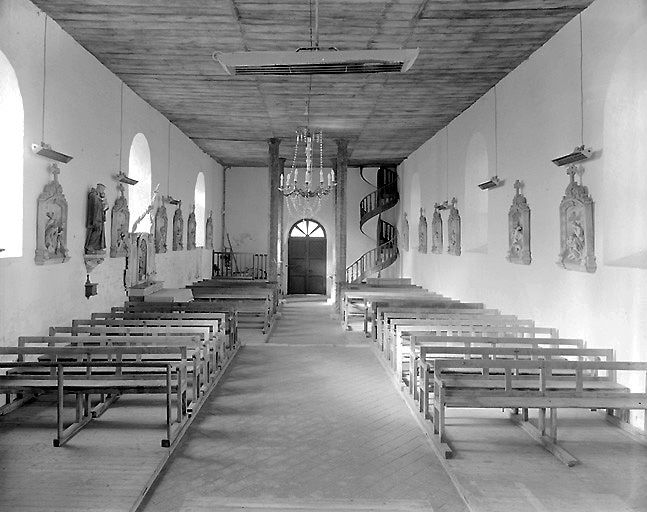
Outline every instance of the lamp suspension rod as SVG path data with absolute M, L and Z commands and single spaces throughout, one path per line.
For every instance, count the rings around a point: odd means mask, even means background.
M 168 152 L 167 159 L 168 163 L 167 186 L 167 193 L 170 197 L 170 185 L 171 163 L 171 123 L 169 120 L 168 131 Z
M 446 201 L 448 201 L 449 195 L 449 123 L 446 127 Z
M 47 69 L 46 65 L 47 47 L 47 26 L 48 16 L 49 15 L 45 14 L 44 26 L 43 51 L 43 83 L 42 106 L 42 131 L 41 142 L 45 141 L 45 110 L 46 98 L 45 100 L 46 92 L 46 79 Z
M 498 113 L 497 106 L 497 94 L 496 83 L 494 89 L 494 134 L 495 156 L 495 176 L 498 176 L 498 122 L 497 111 Z
M 315 0 L 315 48 L 319 48 L 319 14 L 318 15 L 319 0 Z
M 582 19 L 582 15 L 580 12 L 579 17 L 580 41 L 580 94 L 581 132 L 581 146 L 585 145 L 584 144 L 584 118 L 583 120 L 584 112 L 583 87 L 583 32 Z
M 124 89 L 124 83 L 122 80 L 121 84 L 120 95 L 120 130 L 119 153 L 119 172 L 122 172 L 123 166 L 123 160 L 122 162 L 123 154 L 123 111 Z

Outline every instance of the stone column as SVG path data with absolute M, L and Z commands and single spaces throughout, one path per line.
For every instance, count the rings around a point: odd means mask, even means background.
M 280 177 L 282 169 L 279 154 L 279 147 L 281 140 L 277 138 L 272 138 L 268 140 L 269 146 L 269 165 L 268 172 L 270 195 L 269 229 L 268 246 L 267 279 L 272 282 L 276 282 L 278 277 L 278 266 L 279 262 L 278 247 L 279 219 L 282 202 L 282 195 L 278 188 L 280 184 Z
M 277 278 L 279 282 L 279 286 L 282 291 L 284 289 L 283 284 L 285 279 L 284 272 L 284 263 L 283 259 L 284 253 L 284 198 L 281 193 L 279 196 L 278 221 L 278 232 L 277 236 L 278 242 L 277 252 L 278 256 L 278 262 L 277 266 L 278 272 Z M 286 158 L 279 158 L 279 176 L 284 174 L 285 164 Z
M 341 296 L 346 280 L 346 276 L 347 226 L 347 208 L 346 185 L 348 157 L 347 140 L 337 140 L 337 156 L 335 164 L 335 177 L 337 184 L 335 188 L 335 263 L 334 294 L 335 306 L 337 313 L 341 312 Z

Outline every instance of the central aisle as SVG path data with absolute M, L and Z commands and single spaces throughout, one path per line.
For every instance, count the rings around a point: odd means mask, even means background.
M 290 510 L 463 511 L 465 506 L 415 421 L 374 354 L 369 342 L 359 333 L 344 333 L 326 302 L 295 298 L 289 300 L 282 306 L 282 314 L 266 345 L 247 345 L 242 348 L 224 381 L 200 412 L 149 501 L 146 510 L 154 511 L 235 510 Z

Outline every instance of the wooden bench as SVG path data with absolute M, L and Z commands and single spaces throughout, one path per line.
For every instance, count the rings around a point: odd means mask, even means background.
M 414 354 L 414 357 L 409 356 L 408 373 L 403 372 L 402 379 L 409 387 L 409 391 L 417 398 L 418 380 L 423 373 L 427 363 L 431 362 L 439 353 L 443 353 L 459 355 L 469 358 L 473 354 L 482 356 L 490 350 L 493 354 L 498 355 L 496 351 L 500 349 L 501 355 L 509 352 L 533 350 L 548 350 L 545 355 L 556 355 L 549 351 L 561 352 L 568 355 L 569 351 L 585 349 L 584 341 L 580 339 L 560 338 L 534 338 L 500 337 L 446 336 L 435 336 L 413 335 L 410 339 L 410 354 Z M 613 351 L 609 349 L 594 349 L 602 350 L 601 355 L 613 358 Z M 524 351 L 522 355 L 528 355 Z
M 472 315 L 498 315 L 502 314 L 498 310 L 477 308 L 457 308 L 433 307 L 433 305 L 429 307 L 389 306 L 379 306 L 376 310 L 375 322 L 377 323 L 377 328 L 375 341 L 377 341 L 381 350 L 384 350 L 386 339 L 386 333 L 390 324 L 394 319 L 403 318 L 430 318 L 450 316 L 457 318 L 467 318 Z
M 530 327 L 510 325 L 495 325 L 491 326 L 475 325 L 470 325 L 460 322 L 456 324 L 449 321 L 420 326 L 415 326 L 405 330 L 395 326 L 395 335 L 386 349 L 387 357 L 391 358 L 391 365 L 398 375 L 402 374 L 403 365 L 409 356 L 410 342 L 410 336 L 416 335 L 418 341 L 425 341 L 421 336 L 431 337 L 444 335 L 451 336 L 489 337 L 542 338 L 558 338 L 558 329 L 543 327 Z
M 162 394 L 166 396 L 166 436 L 162 439 L 161 446 L 170 446 L 175 440 L 179 431 L 188 418 L 186 392 L 187 388 L 186 369 L 189 363 L 186 356 L 187 347 L 154 346 L 150 347 L 0 347 L 0 355 L 13 355 L 23 360 L 19 362 L 0 362 L 0 368 L 7 369 L 5 374 L 0 375 L 0 392 L 10 395 L 31 395 L 48 392 L 55 392 L 57 397 L 57 435 L 53 442 L 54 446 L 63 446 L 86 425 L 105 411 L 105 404 L 101 403 L 92 408 L 91 395 L 106 397 L 133 393 Z M 64 419 L 64 394 L 76 394 L 76 419 L 66 427 Z M 139 362 L 134 360 L 138 355 L 155 354 L 161 358 L 170 357 L 181 362 L 159 360 L 155 362 Z M 48 361 L 25 361 L 26 356 L 47 356 Z M 173 418 L 173 400 L 175 400 L 175 418 Z
M 377 340 L 378 309 L 386 307 L 390 307 L 425 308 L 429 310 L 458 309 L 467 311 L 472 310 L 483 310 L 485 306 L 481 303 L 467 303 L 448 298 L 444 298 L 440 297 L 418 297 L 414 299 L 408 298 L 376 299 L 369 302 L 366 312 L 366 317 L 365 324 L 368 325 L 369 319 L 372 324 L 370 335 Z
M 232 350 L 236 347 L 238 338 L 237 333 L 237 316 L 235 312 L 200 312 L 184 311 L 180 312 L 170 311 L 155 311 L 154 308 L 140 311 L 125 311 L 124 307 L 113 307 L 110 312 L 106 312 L 92 313 L 91 319 L 135 319 L 150 320 L 159 319 L 180 320 L 184 319 L 191 320 L 197 320 L 218 321 L 221 331 L 225 333 L 229 339 L 228 350 Z
M 120 335 L 106 336 L 98 336 L 87 333 L 83 335 L 22 336 L 18 338 L 18 349 L 29 348 L 35 350 L 74 347 L 82 347 L 91 352 L 94 348 L 105 347 L 151 347 L 155 346 L 184 347 L 187 351 L 179 355 L 175 360 L 164 354 L 163 359 L 167 362 L 174 363 L 178 362 L 183 363 L 189 361 L 188 371 L 191 375 L 192 395 L 188 409 L 192 410 L 200 399 L 206 387 L 214 377 L 216 367 L 214 363 L 212 348 L 202 337 L 193 335 L 141 336 Z M 156 362 L 160 358 L 156 351 L 138 353 L 135 358 L 137 362 Z M 39 360 L 47 363 L 47 354 L 42 354 Z M 99 351 L 97 358 L 104 353 Z M 18 361 L 24 361 L 19 355 Z
M 93 318 L 91 319 L 78 319 L 72 320 L 72 330 L 80 326 L 95 327 L 174 327 L 178 328 L 187 327 L 196 327 L 209 329 L 210 341 L 210 350 L 212 350 L 214 358 L 209 360 L 213 367 L 221 368 L 228 355 L 225 340 L 225 335 L 221 328 L 220 320 L 211 320 L 188 319 L 184 318 L 176 319 L 149 319 L 131 318 L 127 319 L 121 318 Z
M 446 456 L 451 456 L 451 450 L 445 443 L 445 412 L 447 407 L 476 408 L 538 408 L 540 412 L 535 437 L 545 447 L 568 465 L 576 464 L 577 460 L 562 448 L 557 446 L 557 408 L 615 409 L 647 409 L 647 389 L 643 392 L 633 392 L 613 379 L 618 371 L 647 372 L 647 362 L 536 360 L 513 360 L 435 359 L 426 373 L 433 372 L 434 392 L 431 400 L 433 428 L 436 441 L 445 451 Z M 522 422 L 527 432 L 534 428 L 526 422 Z M 550 417 L 546 419 L 546 410 L 550 410 Z M 472 373 L 464 373 L 467 369 L 476 371 Z

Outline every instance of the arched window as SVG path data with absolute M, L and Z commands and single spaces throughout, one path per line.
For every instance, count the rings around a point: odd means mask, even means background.
M 151 185 L 151 162 L 150 149 L 146 137 L 141 133 L 137 133 L 133 139 L 130 150 L 129 157 L 128 176 L 138 181 L 136 185 L 129 187 L 129 193 L 130 229 L 132 232 L 134 222 L 145 212 L 151 201 L 152 190 Z M 137 232 L 147 232 L 151 230 L 150 216 L 146 215 L 137 226 Z
M 325 233 L 322 226 L 318 223 L 316 221 L 304 219 L 296 223 L 292 228 L 289 235 L 291 237 L 304 237 L 321 238 L 325 238 Z
M 205 223 L 206 219 L 205 212 L 206 198 L 204 173 L 199 172 L 196 181 L 194 196 L 196 227 L 196 247 L 204 247 L 205 243 Z
M 23 103 L 15 71 L 6 57 L 0 50 L 0 152 L 2 159 L 1 173 L 3 186 L 3 199 L 0 203 L 0 257 L 22 257 L 23 227 L 23 156 L 24 116 Z

